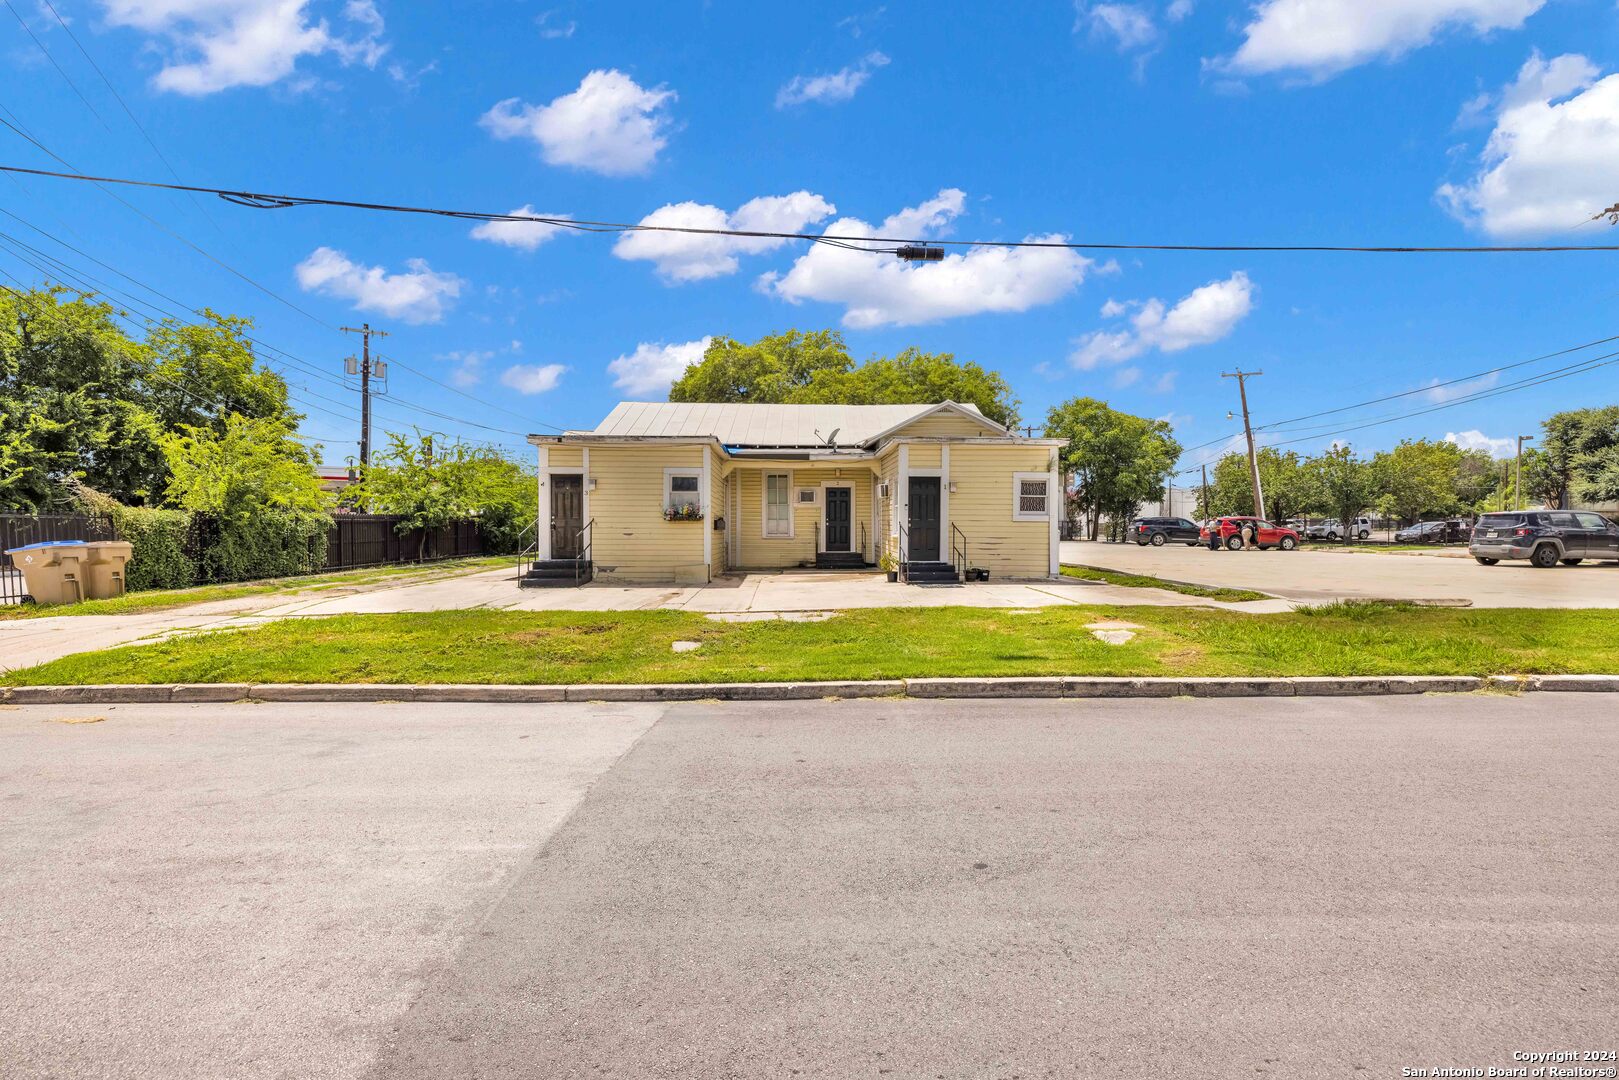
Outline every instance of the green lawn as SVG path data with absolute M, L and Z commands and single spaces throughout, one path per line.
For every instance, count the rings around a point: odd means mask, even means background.
M 551 683 L 794 681 L 944 676 L 1045 675 L 1181 676 L 1602 673 L 1619 672 L 1619 610 L 1438 610 L 1379 604 L 1346 604 L 1262 617 L 1213 609 L 1117 607 L 1049 608 L 1029 612 L 971 608 L 848 611 L 820 624 L 786 622 L 722 623 L 685 611 L 578 613 L 473 610 L 286 620 L 242 631 L 222 632 L 71 657 L 4 676 L 10 684 L 148 683 L 174 682 Z M 1114 647 L 1095 640 L 1084 625 L 1103 617 L 1121 618 L 1142 626 L 1134 642 Z M 702 642 L 698 651 L 676 654 L 670 648 L 676 639 Z
M 1186 595 L 1223 601 L 1238 602 L 1271 599 L 1270 595 L 1252 590 L 1200 585 L 1171 581 L 1145 575 L 1124 573 L 1086 566 L 1072 565 L 1063 565 L 1060 572 L 1064 576 L 1096 581 L 1125 587 L 1148 588 L 1158 588 Z
M 86 601 L 81 603 L 44 606 L 19 604 L 0 607 L 0 620 L 85 615 L 119 615 L 161 610 L 192 604 L 243 598 L 261 595 L 308 591 L 312 592 L 396 580 L 400 583 L 457 575 L 504 565 L 516 568 L 513 556 L 491 556 L 447 561 L 425 565 L 413 564 L 365 568 L 324 574 L 171 590 L 153 590 L 131 593 L 115 599 Z

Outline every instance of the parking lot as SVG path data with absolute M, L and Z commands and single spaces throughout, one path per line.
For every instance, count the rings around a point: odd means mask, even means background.
M 1342 599 L 1377 599 L 1463 603 L 1476 607 L 1619 608 L 1619 562 L 1590 562 L 1577 566 L 1539 570 L 1524 562 L 1504 562 L 1490 568 L 1471 560 L 1418 553 L 1379 552 L 1372 549 L 1344 551 L 1216 551 L 1176 544 L 1150 548 L 1135 543 L 1063 542 L 1062 562 L 1205 585 L 1252 589 L 1305 603 L 1319 603 Z

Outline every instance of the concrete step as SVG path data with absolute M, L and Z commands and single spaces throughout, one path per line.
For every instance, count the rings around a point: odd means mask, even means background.
M 866 564 L 863 554 L 856 552 L 818 552 L 816 556 L 816 567 L 823 569 L 859 569 L 864 568 Z
M 532 577 L 526 575 L 518 581 L 519 588 L 568 588 L 589 583 L 592 579 L 592 575 L 587 572 L 576 579 L 571 575 L 564 577 Z

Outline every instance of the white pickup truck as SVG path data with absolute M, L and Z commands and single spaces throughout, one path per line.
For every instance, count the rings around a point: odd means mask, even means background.
M 1306 536 L 1311 539 L 1324 539 L 1334 541 L 1342 539 L 1346 534 L 1356 539 L 1367 540 L 1372 532 L 1372 522 L 1370 518 L 1362 516 L 1354 519 L 1347 531 L 1338 520 L 1334 519 L 1311 525 L 1306 529 Z

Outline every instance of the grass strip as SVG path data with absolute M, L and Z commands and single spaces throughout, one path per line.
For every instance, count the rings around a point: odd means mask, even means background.
M 1055 607 L 1028 611 L 971 608 L 877 609 L 844 612 L 825 622 L 722 623 L 688 611 L 534 612 L 475 610 L 305 618 L 73 656 L 4 676 L 13 685 L 202 682 L 507 683 L 592 683 L 784 681 L 970 676 L 1097 675 L 1124 676 L 1485 675 L 1619 672 L 1619 610 L 1423 609 L 1401 605 L 1350 603 L 1261 616 L 1211 609 L 1139 607 Z M 1107 646 L 1085 628 L 1100 618 L 1122 619 L 1140 626 L 1134 641 Z M 670 646 L 677 640 L 700 642 L 696 651 L 675 654 Z
M 91 600 L 73 604 L 51 605 L 17 604 L 0 607 L 0 621 L 63 616 L 96 615 L 122 615 L 162 610 L 194 604 L 238 599 L 262 595 L 309 591 L 313 592 L 397 580 L 402 584 L 415 580 L 432 580 L 502 566 L 516 566 L 513 556 L 489 556 L 427 564 L 410 564 L 364 568 L 323 574 L 238 583 L 201 586 L 186 589 L 142 591 L 107 600 Z
M 1063 576 L 1101 582 L 1118 586 L 1137 588 L 1157 588 L 1185 595 L 1228 602 L 1239 602 L 1272 599 L 1270 595 L 1252 590 L 1192 584 L 1166 580 L 1146 575 L 1132 574 L 1080 565 L 1063 565 L 1060 570 Z

